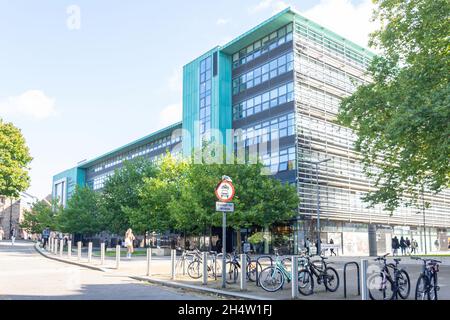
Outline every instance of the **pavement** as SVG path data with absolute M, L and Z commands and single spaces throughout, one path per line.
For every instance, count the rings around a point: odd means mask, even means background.
M 83 267 L 48 259 L 37 253 L 34 247 L 34 243 L 22 241 L 16 241 L 16 246 L 11 246 L 10 241 L 0 241 L 0 300 L 126 300 L 192 300 L 217 299 L 216 297 L 197 293 L 183 289 L 170 288 L 135 280 L 127 276 L 97 271 Z
M 151 275 L 147 276 L 147 265 L 145 257 L 134 257 L 130 260 L 121 258 L 119 269 L 116 269 L 115 258 L 107 257 L 104 265 L 101 265 L 100 258 L 95 255 L 88 264 L 87 253 L 83 253 L 80 261 L 75 253 L 69 260 L 65 251 L 62 257 L 40 249 L 43 255 L 55 260 L 45 259 L 42 255 L 40 257 L 49 263 L 59 264 L 58 273 L 66 268 L 70 268 L 98 274 L 107 279 L 121 279 L 121 281 L 132 281 L 131 284 L 142 286 L 142 283 L 149 283 L 165 292 L 164 290 L 176 290 L 175 295 L 181 290 L 186 295 L 179 297 L 182 299 L 203 297 L 205 293 L 207 298 L 214 299 L 224 298 L 266 300 L 279 299 L 286 300 L 291 299 L 291 283 L 285 284 L 282 290 L 275 293 L 270 293 L 265 291 L 251 282 L 247 282 L 247 290 L 241 292 L 239 284 L 227 285 L 227 289 L 222 289 L 220 277 L 216 282 L 210 278 L 207 285 L 202 285 L 201 280 L 194 280 L 183 274 L 181 267 L 177 272 L 175 279 L 171 279 L 170 273 L 171 267 L 169 257 L 152 257 L 151 270 Z M 315 294 L 305 297 L 300 295 L 298 299 L 313 300 L 341 300 L 345 299 L 360 300 L 361 298 L 357 293 L 357 275 L 354 265 L 347 268 L 347 298 L 344 297 L 343 273 L 345 263 L 354 261 L 359 262 L 363 259 L 369 259 L 370 266 L 377 264 L 369 257 L 332 257 L 327 260 L 338 272 L 340 279 L 339 289 L 333 293 L 326 291 L 323 285 L 315 284 Z M 443 262 L 440 267 L 439 282 L 441 289 L 439 293 L 439 299 L 450 299 L 450 257 L 439 257 Z M 413 299 L 416 282 L 421 270 L 421 263 L 406 257 L 402 257 L 401 265 L 409 273 L 411 280 L 411 291 L 409 299 Z M 3 249 L 2 244 L 0 242 L 0 264 L 2 259 Z M 25 247 L 27 251 L 34 250 L 29 242 Z M 142 300 L 153 296 L 149 293 L 142 296 Z M 135 296 L 140 296 L 141 291 L 138 290 Z M 38 257 L 39 255 L 35 250 L 34 257 Z M 159 292 L 155 292 L 155 297 L 158 297 Z M 171 297 L 171 294 L 167 293 L 167 298 Z M 3 292 L 0 288 L 0 297 Z M 105 292 L 107 296 L 112 293 Z M 122 295 L 119 299 L 123 299 Z

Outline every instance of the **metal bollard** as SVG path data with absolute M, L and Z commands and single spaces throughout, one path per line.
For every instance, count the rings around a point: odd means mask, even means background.
M 364 300 L 369 300 L 369 293 L 367 283 L 367 278 L 368 260 L 366 259 L 362 259 L 361 262 L 361 278 L 360 276 L 361 282 L 361 299 Z
M 240 280 L 240 290 L 242 291 L 246 291 L 247 289 L 247 258 L 246 254 L 240 254 L 241 267 Z
M 175 266 L 176 250 L 173 250 L 172 248 L 171 253 L 171 279 L 174 280 L 175 278 Z
M 89 242 L 88 245 L 88 263 L 91 263 L 92 259 L 92 244 L 93 246 L 92 242 Z
M 292 256 L 291 259 L 292 263 L 291 268 L 292 288 L 291 295 L 292 299 L 294 299 L 298 298 L 299 291 L 298 290 L 298 259 L 296 256 Z
M 55 239 L 55 241 L 54 254 L 56 255 L 58 251 L 58 239 Z
M 116 248 L 116 269 L 119 269 L 120 261 L 120 253 L 121 249 L 120 245 L 117 245 Z
M 146 275 L 149 276 L 151 275 L 151 271 L 150 267 L 151 269 L 152 253 L 152 248 L 147 248 L 147 270 Z
M 65 240 L 60 240 L 60 257 L 64 256 L 63 255 L 64 241 Z
M 48 242 L 48 251 L 51 252 L 52 252 L 53 248 L 53 238 L 50 238 Z
M 82 245 L 81 241 L 78 241 L 77 246 L 78 260 L 81 261 L 81 251 Z
M 202 283 L 203 285 L 207 285 L 208 281 L 208 253 L 206 252 L 202 252 L 202 261 L 203 259 L 202 268 Z
M 100 250 L 101 265 L 104 265 L 105 259 L 105 244 L 103 241 L 101 244 Z
M 73 241 L 69 240 L 67 246 L 68 246 L 67 251 L 68 249 L 68 258 L 71 258 L 72 254 L 72 242 Z

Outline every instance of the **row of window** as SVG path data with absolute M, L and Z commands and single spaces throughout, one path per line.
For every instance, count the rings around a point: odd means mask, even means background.
M 236 94 L 245 90 L 251 88 L 271 79 L 276 77 L 282 74 L 293 70 L 293 63 L 294 57 L 293 52 L 289 52 L 278 57 L 237 77 L 233 79 L 233 94 Z
M 235 120 L 244 118 L 260 112 L 294 100 L 294 86 L 292 81 L 291 81 L 276 88 L 253 97 L 245 100 L 233 106 L 233 119 Z
M 272 50 L 283 44 L 292 40 L 293 36 L 293 27 L 291 23 L 285 26 L 265 37 L 256 41 L 233 55 L 233 69 L 239 66 L 249 62 L 257 58 L 263 54 Z
M 337 113 L 340 105 L 341 99 L 331 94 L 330 94 L 323 90 L 319 90 L 312 87 L 308 87 L 304 85 L 300 85 L 298 88 L 298 92 L 299 100 L 316 107 L 320 108 L 324 108 L 328 111 L 335 113 Z
M 212 65 L 212 60 L 210 56 L 200 62 L 200 93 L 199 100 L 200 98 L 199 112 L 200 130 L 200 134 L 202 135 L 211 128 L 211 93 L 212 79 L 211 75 Z
M 291 147 L 284 149 L 280 150 L 278 153 L 274 152 L 265 154 L 262 155 L 262 162 L 265 167 L 269 168 L 270 172 L 273 174 L 284 171 L 291 170 L 295 169 L 295 159 L 296 161 L 295 147 Z
M 267 121 L 260 122 L 254 125 L 240 129 L 235 130 L 234 138 L 235 148 L 237 148 L 239 142 L 245 141 L 245 146 L 248 146 L 256 144 L 263 143 L 270 141 L 277 140 L 284 137 L 293 135 L 295 131 L 295 122 L 294 113 L 289 113 L 291 114 L 281 116 Z
M 333 55 L 337 56 L 341 59 L 351 63 L 356 64 L 361 68 L 367 68 L 370 62 L 369 58 L 363 55 L 358 53 L 342 44 L 335 41 L 329 38 L 324 35 L 318 33 L 304 25 L 297 23 L 296 26 L 296 32 L 302 37 L 320 45 L 327 51 Z
M 181 141 L 181 136 L 175 137 L 169 136 L 162 138 L 138 148 L 135 149 L 123 154 L 116 156 L 105 161 L 97 165 L 90 169 L 91 170 L 96 173 L 97 172 L 104 170 L 122 163 L 123 161 L 128 160 L 134 159 L 134 158 L 148 154 L 156 150 L 167 147 L 173 144 L 177 143 Z

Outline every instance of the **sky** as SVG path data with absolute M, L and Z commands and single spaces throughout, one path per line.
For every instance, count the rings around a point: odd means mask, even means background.
M 373 5 L 370 0 L 298 0 L 294 1 L 264 0 L 171 0 L 159 1 L 137 0 L 132 1 L 110 0 L 39 0 L 0 0 L 0 118 L 15 125 L 21 129 L 33 158 L 30 171 L 31 185 L 28 192 L 40 199 L 51 193 L 52 175 L 76 166 L 79 161 L 93 158 L 171 124 L 181 120 L 182 80 L 182 66 L 215 46 L 224 44 L 289 6 L 295 9 L 308 18 L 367 48 L 368 34 L 375 29 L 370 20 Z

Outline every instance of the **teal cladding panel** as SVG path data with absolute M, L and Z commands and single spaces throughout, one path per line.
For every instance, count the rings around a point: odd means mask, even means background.
M 224 139 L 222 143 L 226 145 L 228 151 L 232 152 L 233 148 L 233 139 L 232 135 L 227 137 L 227 130 L 232 130 L 232 56 L 219 51 L 218 64 L 218 82 L 219 92 L 218 117 L 218 127 L 222 134 L 223 139 Z
M 86 173 L 85 169 L 75 167 L 75 168 L 70 169 L 53 176 L 52 193 L 52 197 L 55 193 L 54 186 L 55 186 L 55 182 L 66 178 L 66 198 L 69 199 L 75 190 L 76 186 L 85 186 L 85 179 Z

